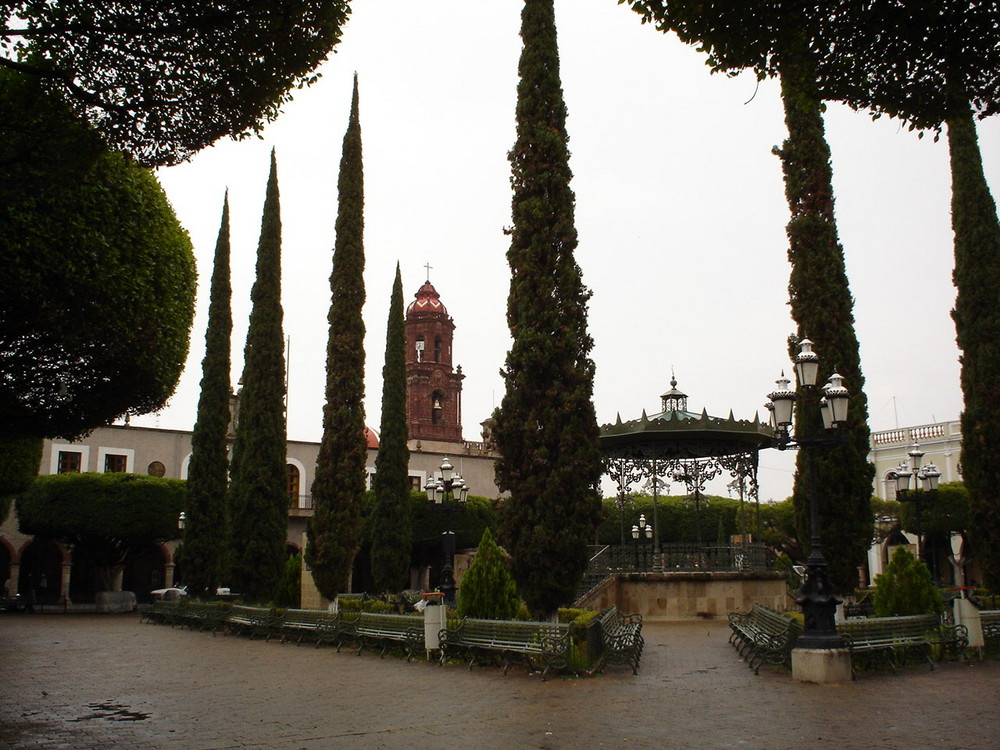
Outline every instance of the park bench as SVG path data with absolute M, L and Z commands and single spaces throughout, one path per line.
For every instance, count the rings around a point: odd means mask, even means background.
M 140 617 L 140 622 L 144 622 L 158 624 L 164 624 L 174 618 L 179 606 L 179 602 L 154 601 L 153 603 L 140 605 L 139 609 Z
M 227 627 L 231 632 L 248 636 L 251 640 L 260 634 L 266 642 L 273 636 L 280 634 L 284 615 L 272 609 L 234 605 L 225 621 Z
M 214 635 L 217 630 L 224 625 L 228 617 L 230 605 L 220 602 L 208 602 L 186 601 L 177 606 L 177 624 L 186 625 L 190 629 L 194 629 L 206 631 L 210 630 Z
M 469 658 L 469 670 L 480 659 L 498 659 L 503 662 L 503 672 L 505 675 L 511 663 L 516 660 L 524 661 L 534 668 L 541 666 L 543 680 L 550 669 L 564 669 L 568 663 L 569 639 L 569 625 L 561 623 L 490 620 L 465 618 L 455 627 L 442 629 L 439 636 L 442 662 L 449 657 L 462 655 Z
M 847 620 L 837 626 L 838 633 L 844 638 L 850 650 L 852 659 L 852 675 L 856 676 L 855 661 L 872 666 L 885 661 L 895 674 L 897 666 L 905 664 L 912 654 L 927 661 L 931 668 L 936 668 L 931 653 L 937 645 L 945 654 L 962 655 L 968 644 L 968 634 L 965 626 L 944 624 L 938 615 L 928 614 Z
M 155 603 L 150 603 L 148 604 L 140 604 L 139 609 L 139 622 L 154 623 L 158 622 L 158 614 L 156 611 Z
M 637 674 L 644 644 L 641 633 L 642 627 L 642 617 L 638 614 L 622 614 L 616 607 L 612 606 L 603 610 L 596 618 L 600 626 L 604 652 L 603 659 L 606 664 L 625 664 L 632 668 L 633 674 Z
M 754 603 L 749 611 L 744 613 L 736 612 L 729 614 L 729 623 L 731 631 L 729 642 L 736 648 L 738 653 L 758 675 L 761 664 L 790 664 L 792 646 L 802 631 L 798 621 L 788 615 L 777 612 L 761 604 Z
M 159 622 L 173 627 L 184 624 L 184 606 L 185 602 L 177 601 L 163 601 L 154 603 L 154 608 L 160 618 Z
M 282 642 L 292 639 L 296 639 L 296 646 L 304 640 L 309 639 L 316 641 L 317 648 L 321 643 L 335 641 L 338 634 L 338 616 L 325 610 L 288 609 L 285 613 L 281 626 Z
M 405 615 L 382 613 L 362 612 L 356 617 L 342 616 L 337 629 L 338 651 L 345 640 L 353 641 L 358 647 L 358 655 L 366 646 L 380 651 L 380 656 L 384 657 L 386 651 L 392 646 L 402 646 L 406 653 L 408 663 L 417 652 L 424 649 L 424 621 L 422 615 Z
M 211 602 L 205 607 L 203 612 L 199 614 L 200 620 L 200 630 L 210 630 L 214 636 L 220 628 L 224 627 L 228 619 L 232 605 L 226 602 Z

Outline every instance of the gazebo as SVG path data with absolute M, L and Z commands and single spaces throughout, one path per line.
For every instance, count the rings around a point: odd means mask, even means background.
M 669 390 L 661 396 L 661 412 L 625 422 L 619 416 L 614 424 L 601 426 L 599 439 L 606 463 L 606 471 L 617 485 L 623 545 L 601 547 L 592 558 L 585 586 L 577 605 L 598 609 L 614 604 L 621 610 L 659 619 L 683 619 L 724 616 L 730 612 L 748 610 L 754 601 L 782 610 L 786 599 L 785 574 L 767 570 L 763 544 L 750 544 L 745 536 L 736 544 L 701 544 L 698 521 L 697 543 L 661 545 L 657 500 L 667 481 L 682 482 L 695 501 L 697 520 L 705 484 L 725 473 L 733 478 L 728 487 L 738 489 L 740 502 L 758 500 L 757 468 L 759 451 L 773 444 L 774 428 L 758 420 L 737 420 L 731 413 L 725 419 L 688 411 L 687 395 L 678 390 L 676 379 L 672 377 Z M 635 543 L 634 557 L 627 552 L 624 509 L 631 487 L 638 484 L 653 495 L 653 517 L 650 525 L 643 516 L 630 530 Z M 645 535 L 652 542 L 640 556 L 640 538 Z
M 622 546 L 625 546 L 624 504 L 634 484 L 651 491 L 653 503 L 651 564 L 654 570 L 670 567 L 664 557 L 666 553 L 661 545 L 657 503 L 660 491 L 670 480 L 683 483 L 695 502 L 697 531 L 697 545 L 701 548 L 700 505 L 706 482 L 726 473 L 733 478 L 729 486 L 738 490 L 740 501 L 758 501 L 757 467 L 759 450 L 772 444 L 774 429 L 754 416 L 753 420 L 737 420 L 731 412 L 724 418 L 688 411 L 688 396 L 678 389 L 676 378 L 672 377 L 669 390 L 661 396 L 661 411 L 650 416 L 644 411 L 639 419 L 623 421 L 619 415 L 615 423 L 601 426 L 599 439 L 606 462 L 607 472 L 616 484 L 622 528 Z M 744 536 L 742 547 L 744 554 L 731 557 L 730 565 L 748 566 L 750 550 Z M 646 530 L 633 527 L 633 536 Z

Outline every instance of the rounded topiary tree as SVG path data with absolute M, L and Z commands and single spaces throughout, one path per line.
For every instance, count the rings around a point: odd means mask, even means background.
M 520 607 L 520 600 L 514 580 L 508 568 L 504 554 L 496 544 L 488 527 L 483 534 L 473 563 L 463 578 L 458 596 L 457 609 L 459 616 L 499 620 L 514 619 Z
M 897 547 L 884 572 L 876 576 L 874 581 L 876 589 L 873 597 L 874 613 L 876 617 L 903 615 L 912 615 L 943 612 L 944 606 L 940 592 L 933 583 L 929 569 L 905 547 Z

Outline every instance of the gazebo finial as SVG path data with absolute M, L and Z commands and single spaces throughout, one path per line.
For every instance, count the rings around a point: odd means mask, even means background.
M 671 368 L 671 389 L 667 392 L 661 395 L 661 407 L 664 414 L 672 412 L 687 412 L 687 395 L 677 389 L 677 382 L 673 366 Z

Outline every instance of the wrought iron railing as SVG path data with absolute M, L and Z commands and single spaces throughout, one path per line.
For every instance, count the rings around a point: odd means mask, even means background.
M 657 551 L 652 543 L 640 543 L 632 545 L 618 545 L 608 546 L 592 557 L 587 575 L 635 572 L 698 570 L 729 571 L 761 571 L 769 569 L 767 550 L 764 544 L 700 545 L 695 543 L 673 544 L 662 544 Z

